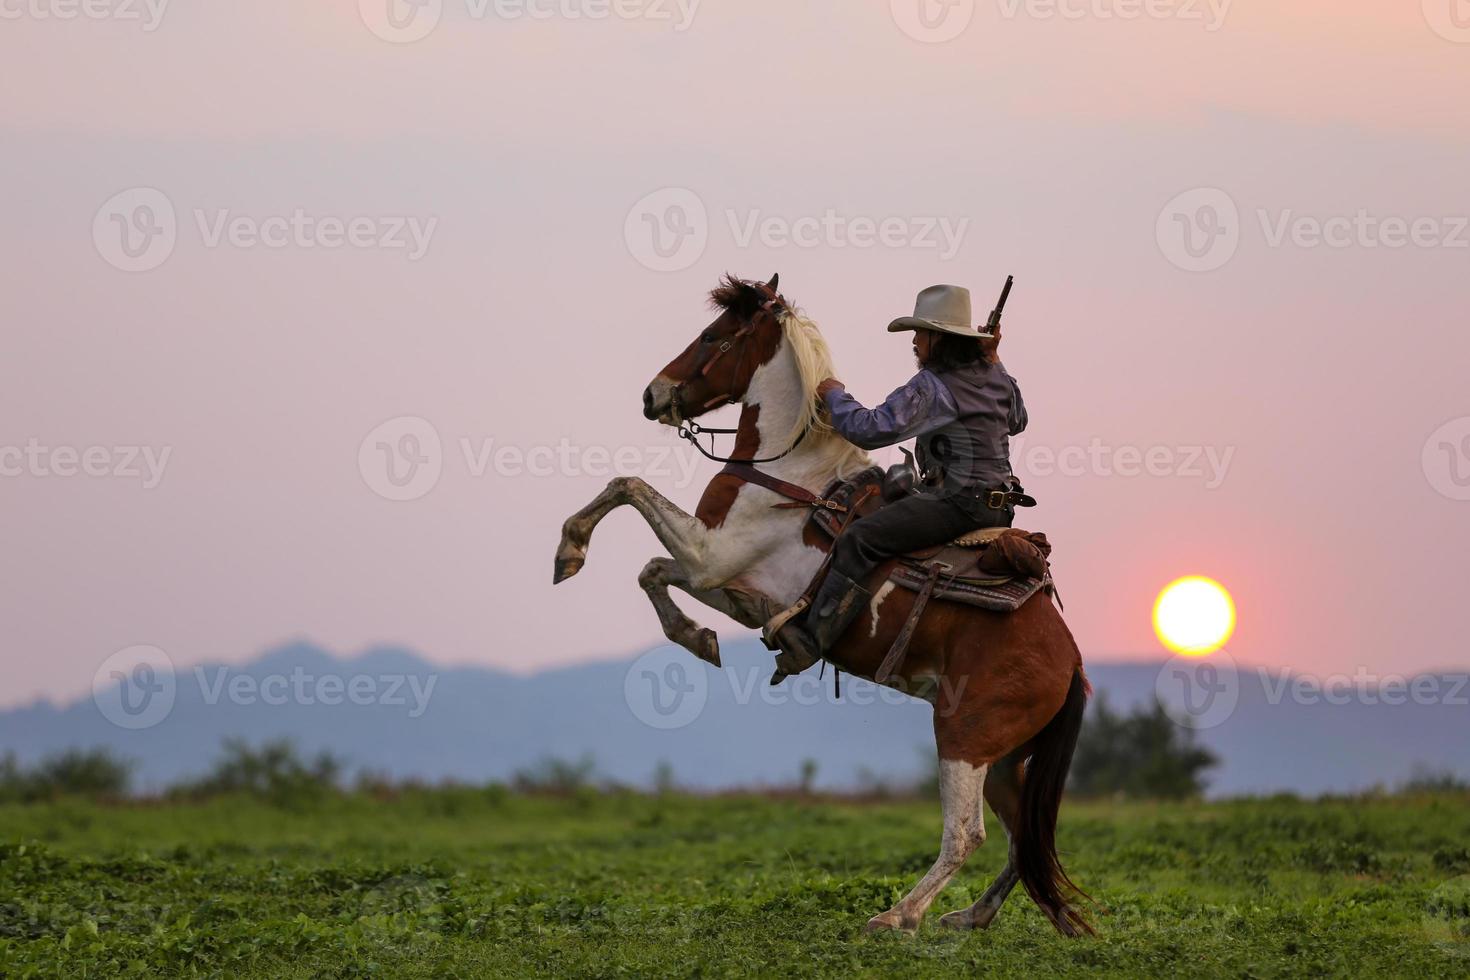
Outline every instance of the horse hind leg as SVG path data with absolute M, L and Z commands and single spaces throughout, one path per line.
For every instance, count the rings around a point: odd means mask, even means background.
M 866 926 L 866 931 L 896 930 L 911 934 L 917 930 L 928 908 L 969 856 L 985 839 L 982 799 L 987 770 L 987 765 L 973 766 L 961 760 L 940 758 L 940 787 L 944 826 L 940 853 L 934 865 L 909 894 L 891 909 L 871 919 Z
M 957 929 L 984 929 L 990 926 L 1003 905 L 1020 880 L 1015 868 L 1014 853 L 1008 849 L 1007 863 L 979 900 L 969 907 L 946 914 L 940 920 L 942 926 Z M 1004 827 L 1008 843 L 1013 841 L 1014 828 L 1019 806 L 1021 784 L 1019 760 L 1010 757 L 994 765 L 987 777 L 984 787 L 984 797 Z

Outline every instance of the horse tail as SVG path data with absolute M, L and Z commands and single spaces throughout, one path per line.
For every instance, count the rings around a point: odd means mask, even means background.
M 1081 726 L 1090 687 L 1079 665 L 1075 670 L 1062 708 L 1032 741 L 1032 751 L 1024 773 L 1013 841 L 1015 870 L 1030 896 L 1064 934 L 1074 935 L 1083 932 L 1095 935 L 1095 929 L 1067 902 L 1071 894 L 1092 901 L 1067 875 L 1056 852 L 1055 835 L 1060 804 Z

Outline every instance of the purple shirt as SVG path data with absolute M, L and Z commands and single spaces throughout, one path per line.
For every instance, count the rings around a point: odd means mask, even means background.
M 828 391 L 826 401 L 834 429 L 848 441 L 865 450 L 874 450 L 914 439 L 944 427 L 958 420 L 961 413 L 954 395 L 937 374 L 925 367 L 904 385 L 893 392 L 878 407 L 867 409 L 844 389 Z M 1016 381 L 1000 367 L 1013 393 L 1007 428 L 1013 436 L 1026 428 L 1028 417 Z

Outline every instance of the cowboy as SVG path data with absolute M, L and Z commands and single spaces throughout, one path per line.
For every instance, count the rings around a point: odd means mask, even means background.
M 1018 385 L 998 360 L 999 328 L 978 331 L 972 324 L 970 292 L 965 288 L 941 284 L 919 293 L 914 315 L 892 321 L 888 332 L 915 332 L 913 350 L 921 370 L 874 409 L 865 408 L 835 379 L 826 379 L 818 389 L 835 431 L 860 448 L 873 450 L 915 439 L 921 480 L 913 493 L 853 523 L 836 541 L 830 569 L 806 615 L 783 626 L 775 638 L 781 649 L 773 684 L 810 666 L 831 649 L 870 599 L 863 583 L 870 572 L 886 559 L 948 542 L 977 529 L 1012 526 L 1015 506 L 1034 504 L 1014 478 L 1009 461 L 1009 437 L 1025 430 L 1028 418 Z

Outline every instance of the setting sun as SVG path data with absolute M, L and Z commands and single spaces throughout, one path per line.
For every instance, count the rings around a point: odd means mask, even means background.
M 1155 630 L 1162 643 L 1173 652 L 1187 656 L 1205 656 L 1223 647 L 1233 634 L 1236 622 L 1236 609 L 1229 592 L 1215 580 L 1201 576 L 1189 576 L 1174 581 L 1162 590 L 1154 606 L 1153 619 Z

